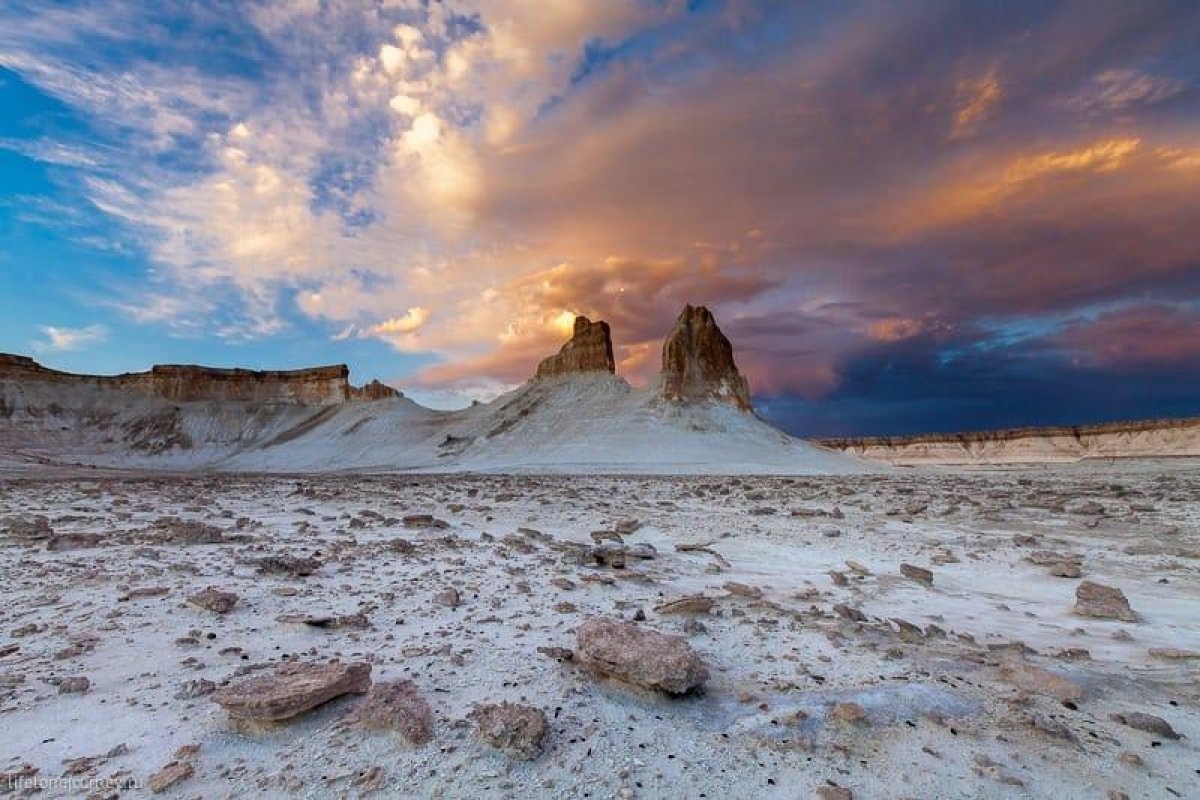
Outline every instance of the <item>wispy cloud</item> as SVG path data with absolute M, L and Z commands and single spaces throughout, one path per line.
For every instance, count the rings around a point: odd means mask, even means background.
M 52 326 L 43 326 L 39 329 L 45 338 L 31 343 L 32 348 L 37 352 L 53 352 L 72 351 L 82 349 L 90 345 L 104 342 L 108 336 L 108 331 L 103 325 L 96 324 L 85 327 L 79 328 L 72 328 Z

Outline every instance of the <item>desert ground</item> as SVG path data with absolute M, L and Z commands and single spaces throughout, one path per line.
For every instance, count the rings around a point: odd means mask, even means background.
M 765 798 L 1200 798 L 1200 623 L 1200 466 L 1190 459 L 972 471 L 896 470 L 874 475 L 783 477 L 146 475 L 94 470 L 11 474 L 0 483 L 0 558 L 6 582 L 0 624 L 0 789 L 16 796 L 340 797 Z M 417 719 L 365 715 L 363 686 L 286 720 L 251 724 L 217 700 L 289 665 L 368 664 L 375 685 L 403 680 Z M 702 687 L 680 695 L 643 687 L 582 662 L 576 632 L 592 618 L 610 618 L 681 638 L 708 672 Z M 489 737 L 477 707 L 508 702 L 540 709 L 546 722 Z M 1075 592 L 1086 581 L 1120 590 L 1128 601 L 1127 620 L 1080 615 Z

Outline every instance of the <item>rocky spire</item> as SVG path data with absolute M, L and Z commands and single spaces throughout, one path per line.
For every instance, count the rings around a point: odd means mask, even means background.
M 609 324 L 603 321 L 593 322 L 583 316 L 576 316 L 574 323 L 574 331 L 572 337 L 561 349 L 558 354 L 547 357 L 538 366 L 535 377 L 541 378 L 574 373 L 599 372 L 616 373 Z
M 664 341 L 660 394 L 669 401 L 713 400 L 729 403 L 742 410 L 751 411 L 748 383 L 735 366 L 732 346 L 720 329 L 710 311 L 706 307 L 686 305 L 676 321 L 674 327 Z

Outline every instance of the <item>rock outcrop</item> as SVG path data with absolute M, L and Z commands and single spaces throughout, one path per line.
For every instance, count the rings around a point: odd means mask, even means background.
M 676 321 L 674 327 L 664 341 L 660 390 L 662 397 L 672 402 L 713 401 L 729 403 L 747 412 L 752 409 L 747 381 L 739 372 L 734 361 L 732 345 L 719 328 L 711 312 L 706 307 L 686 305 Z
M 601 321 L 593 322 L 583 315 L 575 318 L 573 335 L 557 354 L 548 357 L 539 363 L 534 378 L 543 378 L 576 373 L 600 372 L 615 373 L 615 367 L 610 328 L 607 322 Z
M 203 401 L 224 402 L 248 402 L 285 405 L 322 406 L 336 405 L 352 399 L 375 400 L 400 396 L 399 392 L 377 381 L 360 388 L 350 386 L 348 367 L 343 364 L 292 370 L 258 370 L 217 368 L 194 365 L 156 365 L 146 372 L 126 373 L 113 376 L 81 375 L 50 369 L 25 356 L 0 353 L 0 381 L 27 382 L 34 381 L 68 386 L 72 385 L 133 392 L 178 403 Z

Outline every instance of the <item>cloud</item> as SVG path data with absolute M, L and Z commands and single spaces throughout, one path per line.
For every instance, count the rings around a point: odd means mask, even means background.
M 52 326 L 42 326 L 38 329 L 45 336 L 44 340 L 30 343 L 35 352 L 57 352 L 78 350 L 90 345 L 105 342 L 108 336 L 108 331 L 103 325 L 96 324 L 85 327 L 79 328 L 72 328 Z
M 1135 70 L 1122 68 L 1104 70 L 1094 77 L 1087 86 L 1069 100 L 1070 107 L 1088 114 L 1122 111 L 1134 106 L 1154 104 L 1176 96 L 1185 90 L 1186 86 L 1182 81 L 1153 75 Z
M 622 373 L 643 382 L 656 372 L 658 343 L 684 302 L 714 306 L 756 388 L 830 398 L 873 356 L 891 347 L 928 356 L 986 338 L 984 320 L 1071 319 L 1136 298 L 1151 304 L 1186 290 L 1200 260 L 1196 125 L 1176 99 L 1192 91 L 1182 53 L 1196 13 L 1179 7 L 1009 4 L 998 14 L 974 5 L 884 4 L 865 14 L 788 4 L 448 0 L 444 2 L 192 4 L 183 27 L 143 4 L 115 2 L 73 10 L 30 4 L 0 12 L 0 62 L 88 120 L 87 136 L 40 134 L 21 151 L 74 172 L 79 192 L 147 251 L 151 267 L 110 302 L 134 310 L 139 323 L 226 337 L 277 336 L 298 316 L 339 340 L 372 338 L 440 360 L 410 378 L 428 389 L 513 385 L 564 340 L 559 320 L 577 312 L 611 321 Z

